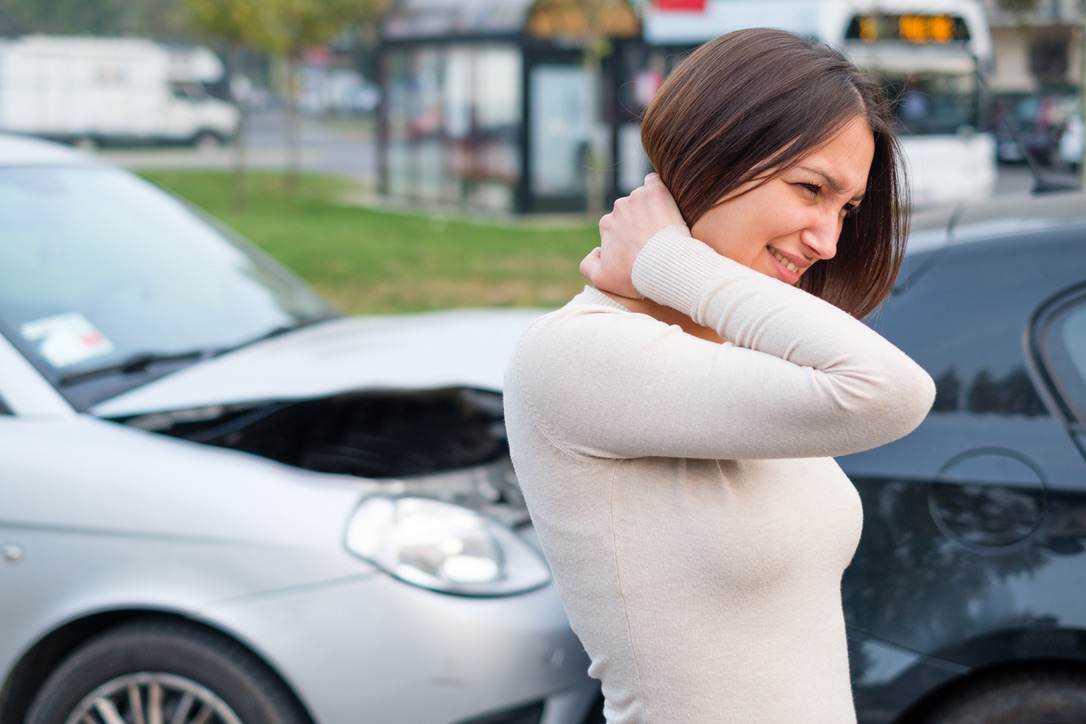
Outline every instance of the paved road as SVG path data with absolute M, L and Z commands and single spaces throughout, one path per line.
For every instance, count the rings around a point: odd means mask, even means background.
M 1012 166 L 1004 165 L 998 167 L 998 175 L 994 195 L 1001 195 L 1009 193 L 1019 193 L 1028 192 L 1032 183 L 1032 176 L 1027 166 Z
M 302 118 L 300 141 L 302 166 L 304 170 L 344 175 L 367 184 L 374 184 L 376 177 L 376 159 L 372 120 L 365 119 L 320 120 Z M 235 157 L 233 148 L 229 146 L 211 149 L 171 148 L 136 149 L 102 149 L 97 153 L 107 161 L 129 168 L 200 168 L 223 169 L 232 167 Z M 280 169 L 286 165 L 285 116 L 277 112 L 253 113 L 250 122 L 246 145 L 248 166 L 260 169 Z
M 303 118 L 301 132 L 302 165 L 305 170 L 342 174 L 372 187 L 376 181 L 376 149 L 372 119 L 335 120 L 331 121 Z M 234 161 L 234 149 L 227 147 L 216 149 L 171 149 L 103 150 L 99 154 L 109 161 L 129 168 L 230 168 Z M 253 168 L 278 169 L 284 166 L 287 158 L 284 140 L 284 115 L 278 111 L 252 114 L 247 145 L 248 161 Z M 995 195 L 1028 191 L 1031 185 L 1031 175 L 1028 168 L 1024 166 L 1000 166 Z

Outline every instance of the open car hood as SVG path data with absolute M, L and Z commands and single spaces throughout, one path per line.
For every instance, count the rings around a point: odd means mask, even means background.
M 100 417 L 117 418 L 156 412 L 257 401 L 313 398 L 361 388 L 405 389 L 462 386 L 501 390 L 504 371 L 520 333 L 547 309 L 465 309 L 406 315 L 359 316 L 334 319 L 279 336 L 194 365 L 91 407 L 90 413 Z

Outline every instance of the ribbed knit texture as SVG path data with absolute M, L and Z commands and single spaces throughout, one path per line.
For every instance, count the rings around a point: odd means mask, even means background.
M 565 610 L 591 659 L 588 674 L 602 681 L 607 722 L 662 724 L 729 722 L 843 724 L 855 721 L 840 593 L 841 576 L 855 552 L 863 522 L 859 494 L 831 457 L 877 447 L 905 435 L 922 421 L 934 400 L 934 383 L 923 369 L 863 323 L 813 295 L 723 257 L 676 225 L 655 233 L 636 258 L 631 281 L 641 294 L 687 314 L 729 342 L 713 343 L 641 313 L 637 314 L 588 285 L 566 305 L 534 321 L 520 339 L 505 376 L 505 418 L 513 464 Z

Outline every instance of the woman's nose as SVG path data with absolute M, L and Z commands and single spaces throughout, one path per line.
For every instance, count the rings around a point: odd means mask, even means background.
M 832 258 L 836 252 L 836 247 L 841 228 L 841 221 L 840 216 L 823 213 L 806 228 L 801 233 L 801 242 L 810 249 L 811 254 L 818 259 L 827 260 Z

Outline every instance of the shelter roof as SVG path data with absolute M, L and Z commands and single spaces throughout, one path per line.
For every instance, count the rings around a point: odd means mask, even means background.
M 383 34 L 386 39 L 405 39 L 489 35 L 527 34 L 539 39 L 552 39 L 570 42 L 586 42 L 596 30 L 612 38 L 629 38 L 641 34 L 641 24 L 637 13 L 628 0 L 602 0 L 592 13 L 575 0 L 401 0 L 385 18 Z
M 405 0 L 386 16 L 384 23 L 384 37 L 392 39 L 488 34 L 517 34 L 523 29 L 534 0 Z

